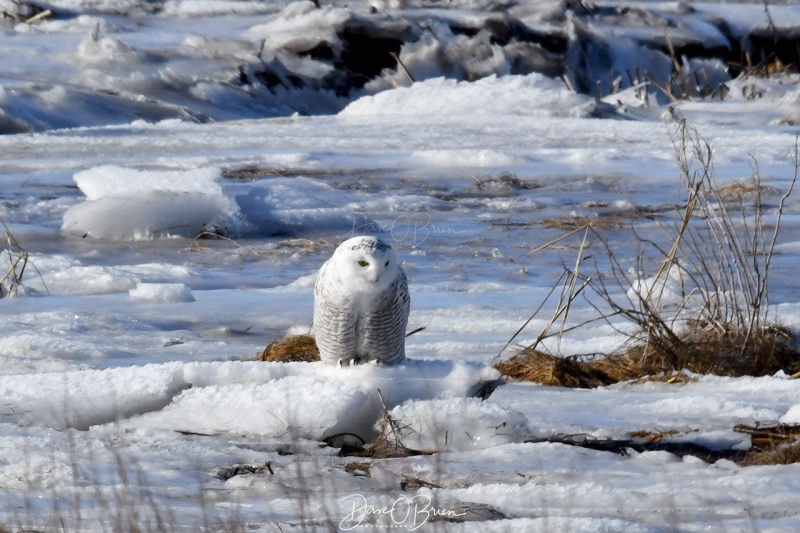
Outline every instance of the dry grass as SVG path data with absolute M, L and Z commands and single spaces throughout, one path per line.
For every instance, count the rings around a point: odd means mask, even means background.
M 23 249 L 11 233 L 4 221 L 0 218 L 0 223 L 5 231 L 5 242 L 0 248 L 0 263 L 7 262 L 7 267 L 4 273 L 0 271 L 0 298 L 18 296 L 24 293 L 25 289 L 22 283 L 22 279 L 27 267 L 30 265 L 34 270 L 38 271 L 29 261 L 29 255 L 27 251 Z
M 700 374 L 711 374 L 731 376 L 758 375 L 772 375 L 781 370 L 791 374 L 800 371 L 800 352 L 787 329 L 772 327 L 763 330 L 748 342 L 746 351 L 742 352 L 742 339 L 726 335 L 716 335 L 705 330 L 691 331 L 680 338 L 684 351 L 677 360 L 672 352 L 663 352 L 655 345 L 637 344 L 598 359 L 584 361 L 579 358 L 551 355 L 535 349 L 525 348 L 507 360 L 501 361 L 494 365 L 503 375 L 517 380 L 537 382 L 546 385 L 576 388 L 593 388 L 625 381 L 657 381 L 674 384 L 685 383 L 696 379 L 682 371 Z
M 606 204 L 596 204 L 594 205 L 584 205 L 583 207 L 598 209 L 596 216 L 582 216 L 572 215 L 559 218 L 544 219 L 538 223 L 550 229 L 572 230 L 588 228 L 629 228 L 632 221 L 652 218 L 663 211 L 663 209 L 638 206 L 622 210 L 608 208 Z
M 247 166 L 243 167 L 222 169 L 222 177 L 230 181 L 241 182 L 252 182 L 271 177 L 321 176 L 330 174 L 333 172 L 312 169 L 290 168 L 283 168 L 252 166 Z
M 800 426 L 793 425 L 779 424 L 762 425 L 750 426 L 743 424 L 735 426 L 734 430 L 740 433 L 750 434 L 752 446 L 760 449 L 775 447 L 797 439 L 800 435 Z
M 574 357 L 562 357 L 545 353 L 541 351 L 525 348 L 507 360 L 496 363 L 494 367 L 506 377 L 523 381 L 533 381 L 544 385 L 577 388 L 593 388 L 656 375 L 664 371 L 630 354 L 616 354 L 598 359 L 585 361 Z
M 326 250 L 335 249 L 336 245 L 323 240 L 317 240 L 319 241 L 301 238 L 289 238 L 277 242 L 275 246 L 275 250 L 287 250 L 296 253 L 309 255 L 314 254 L 318 254 Z
M 741 466 L 780 465 L 786 465 L 800 462 L 800 439 L 792 442 L 782 444 L 776 447 L 764 450 L 754 449 L 748 452 L 744 458 L 738 462 Z
M 257 357 L 257 361 L 274 362 L 312 362 L 320 360 L 319 352 L 314 337 L 310 335 L 297 335 L 278 340 L 271 343 Z
M 736 425 L 733 430 L 750 435 L 752 447 L 739 463 L 743 466 L 772 465 L 784 465 L 800 462 L 800 426 L 780 424 L 761 426 Z
M 641 439 L 650 443 L 658 443 L 669 438 L 680 434 L 681 432 L 677 430 L 658 431 L 644 430 L 640 430 L 638 431 L 630 432 L 629 436 L 635 439 Z

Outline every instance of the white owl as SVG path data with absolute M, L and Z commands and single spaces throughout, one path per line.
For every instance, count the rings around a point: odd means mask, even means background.
M 375 237 L 364 236 L 352 238 L 342 243 L 335 251 L 332 257 L 321 267 L 315 286 L 313 323 L 316 341 L 322 361 L 342 365 L 352 365 L 374 360 L 380 363 L 392 364 L 402 361 L 405 356 L 405 335 L 410 306 L 406 277 L 391 247 Z

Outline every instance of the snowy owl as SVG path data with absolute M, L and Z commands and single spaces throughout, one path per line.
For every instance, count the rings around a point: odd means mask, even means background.
M 322 361 L 343 365 L 351 365 L 374 360 L 380 363 L 393 364 L 405 358 L 405 334 L 410 306 L 406 277 L 394 253 L 389 245 L 374 237 L 363 236 L 352 238 L 342 243 L 335 251 L 332 257 L 321 267 L 314 289 L 314 314 L 313 321 L 316 339 Z

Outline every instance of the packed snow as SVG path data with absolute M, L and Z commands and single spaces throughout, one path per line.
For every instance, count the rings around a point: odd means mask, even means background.
M 308 2 L 54 0 L 44 5 L 0 0 L 0 218 L 7 233 L 0 263 L 0 314 L 0 529 L 55 531 L 303 531 L 407 529 L 425 531 L 790 531 L 800 529 L 798 465 L 748 467 L 660 450 L 620 453 L 564 444 L 564 437 L 634 442 L 640 432 L 718 452 L 747 450 L 751 440 L 736 425 L 800 424 L 800 381 L 785 375 L 735 378 L 693 375 L 689 383 L 631 382 L 588 390 L 503 382 L 491 364 L 535 340 L 556 309 L 551 290 L 574 264 L 582 235 L 562 236 L 590 220 L 634 281 L 609 289 L 629 298 L 664 282 L 664 297 L 682 309 L 685 272 L 675 265 L 666 277 L 639 268 L 640 239 L 658 239 L 686 198 L 675 154 L 681 119 L 699 131 L 713 149 L 713 171 L 720 185 L 751 186 L 757 171 L 770 225 L 797 171 L 790 157 L 797 142 L 800 76 L 786 72 L 760 77 L 735 74 L 728 63 L 734 41 L 797 37 L 800 9 L 791 3 L 604 2 L 571 11 L 565 2 L 511 2 L 501 11 L 488 1 Z M 255 361 L 269 341 L 310 332 L 316 271 L 341 241 L 365 233 L 390 242 L 409 278 L 411 313 L 405 362 L 391 366 Z M 796 334 L 800 331 L 800 290 L 796 282 L 800 204 L 795 194 L 786 200 L 770 278 L 769 315 Z M 543 348 L 563 355 L 607 353 L 623 344 L 628 323 L 595 321 L 598 299 L 588 293 L 571 304 L 570 323 L 586 325 L 543 340 Z M 414 457 L 340 457 L 340 449 L 373 442 L 389 424 Z M 686 54 L 674 89 L 686 92 L 674 101 L 662 88 L 674 67 L 666 42 Z M 587 250 L 602 269 L 603 244 L 593 239 Z

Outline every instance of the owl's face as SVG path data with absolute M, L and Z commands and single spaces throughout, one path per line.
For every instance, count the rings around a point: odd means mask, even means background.
M 387 287 L 396 279 L 400 269 L 396 256 L 390 246 L 377 238 L 364 236 L 352 238 L 341 244 L 334 253 L 334 258 L 341 276 L 341 280 L 349 285 L 351 289 L 357 289 L 362 286 L 366 289 L 373 290 Z

